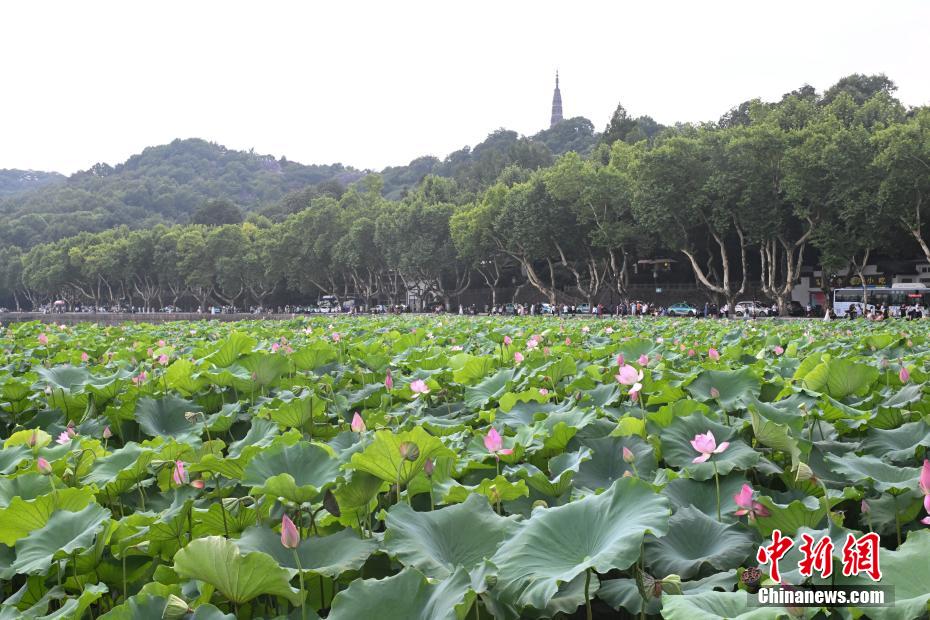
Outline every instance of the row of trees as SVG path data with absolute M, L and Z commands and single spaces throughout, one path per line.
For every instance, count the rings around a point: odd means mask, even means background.
M 0 287 L 17 303 L 24 299 L 35 305 L 56 298 L 102 304 L 131 300 L 140 307 L 217 302 L 239 306 L 313 299 L 321 293 L 398 304 L 412 297 L 449 303 L 469 287 L 487 287 L 494 304 L 497 290 L 515 279 L 550 302 L 594 300 L 609 289 L 627 298 L 632 263 L 637 259 L 675 252 L 690 266 L 696 283 L 721 301 L 735 302 L 752 279 L 761 281 L 763 291 L 785 311 L 802 264 L 815 261 L 827 272 L 849 269 L 860 274 L 872 257 L 920 249 L 930 262 L 924 212 L 930 190 L 930 108 L 907 110 L 892 96 L 893 85 L 886 80 L 869 88 L 861 83 L 820 97 L 810 88 L 787 94 L 780 103 L 747 102 L 714 124 L 666 128 L 651 139 L 603 142 L 584 156 L 570 151 L 545 167 L 507 166 L 485 191 L 463 190 L 455 179 L 430 175 L 399 201 L 383 197 L 382 177 L 369 175 L 340 196 L 317 195 L 304 208 L 276 222 L 254 214 L 240 224 L 160 226 L 145 230 L 117 229 L 94 234 L 85 233 L 25 250 L 8 247 L 0 252 Z

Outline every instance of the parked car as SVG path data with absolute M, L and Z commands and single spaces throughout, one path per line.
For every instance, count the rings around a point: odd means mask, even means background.
M 792 300 L 789 305 L 788 312 L 789 316 L 796 317 L 803 317 L 807 315 L 806 309 L 800 302 Z
M 576 314 L 591 314 L 591 308 L 590 304 L 583 303 L 576 306 Z
M 554 308 L 551 304 L 547 303 L 541 303 L 541 310 L 542 314 L 554 314 Z
M 734 307 L 734 312 L 737 317 L 749 316 L 752 317 L 764 317 L 769 315 L 770 311 L 769 307 L 757 301 L 739 301 Z
M 688 316 L 693 317 L 697 315 L 697 309 L 686 302 L 680 302 L 667 307 L 667 315 L 672 317 L 677 316 Z

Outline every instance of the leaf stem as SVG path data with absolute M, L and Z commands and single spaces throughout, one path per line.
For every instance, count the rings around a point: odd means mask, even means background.
M 720 491 L 719 478 L 716 461 L 711 460 L 714 468 L 714 475 L 716 491 L 716 505 L 717 517 L 718 521 L 721 521 Z
M 306 620 L 305 607 L 305 593 L 303 573 L 297 549 L 295 548 L 293 552 L 298 571 L 300 591 L 300 602 L 301 616 L 302 620 Z
M 591 603 L 589 595 L 589 590 L 591 573 L 591 569 L 590 567 L 586 569 L 585 585 L 584 592 L 586 611 L 586 619 L 591 620 L 593 619 Z

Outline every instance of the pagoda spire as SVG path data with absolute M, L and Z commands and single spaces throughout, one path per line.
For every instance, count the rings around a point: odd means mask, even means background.
M 556 71 L 556 77 L 555 88 L 552 101 L 552 107 L 550 123 L 550 128 L 563 120 L 562 111 L 562 103 L 559 85 L 559 78 L 558 71 Z

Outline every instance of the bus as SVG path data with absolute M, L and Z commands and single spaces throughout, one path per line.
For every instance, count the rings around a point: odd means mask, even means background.
M 896 309 L 903 305 L 910 306 L 919 305 L 925 307 L 930 306 L 930 290 L 924 284 L 916 283 L 914 284 L 894 284 L 890 287 L 880 287 L 874 286 L 841 288 L 833 290 L 833 308 L 837 317 L 845 317 L 850 307 L 855 304 L 861 317 L 863 307 L 863 300 L 865 296 L 866 311 L 883 305 L 891 309 Z

